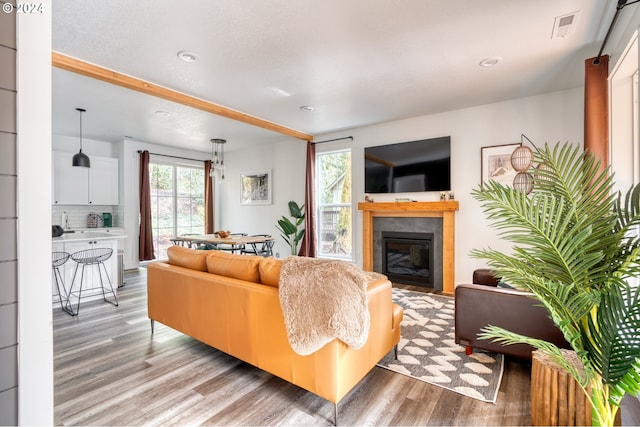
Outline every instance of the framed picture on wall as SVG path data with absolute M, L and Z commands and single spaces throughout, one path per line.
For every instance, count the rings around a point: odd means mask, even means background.
M 511 161 L 511 156 L 514 150 L 522 145 L 520 142 L 514 144 L 510 144 L 481 147 L 481 183 L 483 184 L 489 180 L 493 180 L 505 185 L 512 185 L 517 172 L 513 167 Z
M 272 188 L 271 169 L 261 170 L 241 173 L 241 205 L 251 205 L 272 204 Z

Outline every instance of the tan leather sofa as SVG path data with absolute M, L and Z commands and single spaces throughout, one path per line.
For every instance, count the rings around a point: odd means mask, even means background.
M 354 349 L 335 339 L 311 355 L 301 356 L 293 351 L 288 341 L 284 320 L 279 301 L 278 284 L 281 263 L 279 259 L 225 253 L 218 251 L 202 251 L 176 246 L 168 249 L 169 261 L 153 263 L 148 266 L 148 315 L 152 322 L 157 321 L 242 360 L 335 403 L 337 416 L 337 404 L 400 340 L 400 321 L 403 316 L 402 308 L 392 302 L 391 284 L 387 279 L 370 282 L 367 293 L 371 323 L 367 342 L 361 349 Z

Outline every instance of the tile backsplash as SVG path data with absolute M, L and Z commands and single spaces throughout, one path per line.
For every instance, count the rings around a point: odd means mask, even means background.
M 52 225 L 59 225 L 66 229 L 67 228 L 63 222 L 63 213 L 66 212 L 68 219 L 70 229 L 83 228 L 87 227 L 88 214 L 94 212 L 101 216 L 105 212 L 112 214 L 112 227 L 123 227 L 122 212 L 119 206 L 94 206 L 72 205 L 52 205 Z M 102 227 L 102 221 L 99 221 L 98 226 Z

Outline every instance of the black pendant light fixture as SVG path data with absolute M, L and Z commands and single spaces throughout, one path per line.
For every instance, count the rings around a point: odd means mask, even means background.
M 80 108 L 75 108 L 80 114 L 80 148 L 79 152 L 74 155 L 72 161 L 72 166 L 77 167 L 85 167 L 90 168 L 90 160 L 88 156 L 82 152 L 82 114 L 87 110 Z

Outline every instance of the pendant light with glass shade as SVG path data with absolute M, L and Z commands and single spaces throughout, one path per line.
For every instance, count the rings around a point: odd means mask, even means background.
M 85 167 L 90 168 L 90 160 L 88 156 L 82 152 L 82 114 L 87 110 L 80 108 L 75 108 L 80 114 L 80 148 L 79 152 L 74 155 L 72 159 L 72 166 L 77 167 Z
M 215 138 L 210 140 L 212 144 L 212 154 L 210 176 L 219 178 L 223 182 L 225 178 L 224 171 L 225 167 L 224 162 L 224 145 L 227 141 L 224 139 Z

